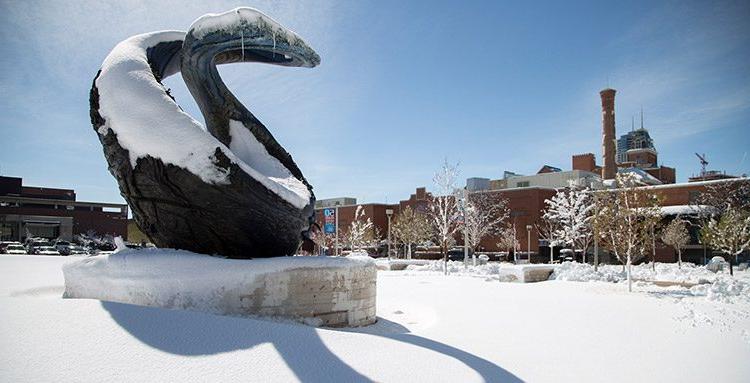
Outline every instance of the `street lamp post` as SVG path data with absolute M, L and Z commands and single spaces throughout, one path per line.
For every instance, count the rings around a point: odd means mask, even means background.
M 532 225 L 528 224 L 526 225 L 527 233 L 527 253 L 528 263 L 531 264 L 531 259 L 530 242 Z
M 598 224 L 595 222 L 592 228 L 594 239 L 594 271 L 598 271 L 599 258 L 598 239 L 599 234 L 598 231 Z M 596 194 L 594 194 L 594 199 L 595 197 L 594 204 L 595 210 L 594 217 L 598 217 L 598 208 L 599 204 L 598 202 L 598 198 Z
M 464 245 L 464 264 L 465 268 L 467 267 L 468 257 L 468 233 L 467 229 L 466 214 L 467 202 L 468 194 L 467 196 L 468 191 L 464 188 L 463 195 L 462 205 L 463 217 L 463 223 Z M 476 262 L 474 262 L 474 266 L 476 266 Z
M 387 216 L 388 224 L 387 242 L 388 248 L 388 258 L 390 261 L 391 257 L 391 218 L 394 212 L 393 209 L 386 209 L 385 212 Z
M 335 208 L 335 236 L 334 251 L 334 255 L 338 256 L 339 254 L 339 210 L 337 205 Z
M 514 263 L 517 264 L 518 262 L 518 254 L 520 246 L 520 244 L 517 238 L 517 234 L 515 218 L 514 216 L 513 228 L 514 244 L 513 243 L 514 257 Z

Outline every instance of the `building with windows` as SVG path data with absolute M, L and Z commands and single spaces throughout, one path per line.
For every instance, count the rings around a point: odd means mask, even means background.
M 621 136 L 617 141 L 617 153 L 616 157 L 618 163 L 624 163 L 629 161 L 628 154 L 628 150 L 649 149 L 655 152 L 656 151 L 653 140 L 650 136 L 648 131 L 643 127 L 631 131 Z
M 121 204 L 77 201 L 75 191 L 70 189 L 24 186 L 21 178 L 0 176 L 0 241 L 22 241 L 29 237 L 42 237 L 50 239 L 59 238 L 70 241 L 75 234 L 93 232 L 101 235 L 108 234 L 125 237 L 127 233 L 128 209 L 127 204 Z
M 350 197 L 338 197 L 336 198 L 330 198 L 326 199 L 316 200 L 315 205 L 316 209 L 322 208 L 326 208 L 339 206 L 343 206 L 356 205 L 358 199 Z

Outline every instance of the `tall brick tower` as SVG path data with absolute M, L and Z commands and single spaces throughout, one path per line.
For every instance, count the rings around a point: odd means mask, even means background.
M 602 120 L 603 126 L 602 141 L 604 164 L 602 171 L 602 179 L 614 179 L 617 171 L 617 166 L 615 160 L 616 151 L 615 138 L 615 122 L 614 103 L 616 90 L 608 88 L 600 92 L 602 107 Z

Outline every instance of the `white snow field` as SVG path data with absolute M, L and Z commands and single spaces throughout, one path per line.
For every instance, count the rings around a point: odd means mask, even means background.
M 291 322 L 240 318 L 81 299 L 62 299 L 64 287 L 62 265 L 81 258 L 0 255 L 0 382 L 46 381 L 107 382 L 156 381 L 162 382 L 247 381 L 257 382 L 294 381 L 317 382 L 482 382 L 524 381 L 539 382 L 750 382 L 750 299 L 713 300 L 682 287 L 663 288 L 641 281 L 629 295 L 623 283 L 552 281 L 527 284 L 499 282 L 496 274 L 456 273 L 446 276 L 437 273 L 408 270 L 378 272 L 378 324 L 348 330 L 319 328 Z M 747 271 L 736 272 L 738 281 L 750 281 Z

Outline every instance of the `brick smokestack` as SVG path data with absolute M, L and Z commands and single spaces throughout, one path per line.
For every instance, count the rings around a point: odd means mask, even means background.
M 616 90 L 607 88 L 600 92 L 602 107 L 602 122 L 603 124 L 602 141 L 604 164 L 602 171 L 602 179 L 614 179 L 617 171 L 617 166 L 615 160 L 616 149 L 615 144 L 615 122 L 614 103 Z

